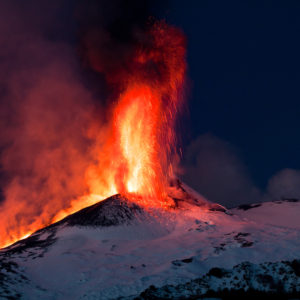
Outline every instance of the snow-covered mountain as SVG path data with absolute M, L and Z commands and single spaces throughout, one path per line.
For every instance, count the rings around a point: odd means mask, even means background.
M 5 249 L 0 251 L 0 299 L 114 299 L 122 297 L 132 299 L 139 297 L 144 299 L 167 298 L 175 299 L 196 298 L 205 295 L 219 296 L 231 289 L 240 294 L 244 290 L 282 294 L 296 296 L 300 291 L 300 217 L 300 202 L 294 199 L 241 206 L 230 210 L 209 202 L 184 184 L 177 181 L 171 185 L 169 195 L 174 199 L 174 207 L 166 211 L 155 209 L 145 209 L 121 196 L 116 195 L 67 217 L 61 221 L 43 229 Z

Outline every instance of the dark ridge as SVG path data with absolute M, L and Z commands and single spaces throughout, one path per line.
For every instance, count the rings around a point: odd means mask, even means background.
M 279 204 L 283 202 L 289 202 L 294 203 L 299 202 L 299 199 L 295 198 L 286 198 L 282 197 L 281 200 L 276 200 L 272 202 Z
M 263 203 L 257 203 L 255 204 L 247 204 L 239 205 L 236 209 L 244 210 L 248 210 L 254 208 L 260 207 Z M 283 197 L 279 200 L 275 200 L 270 202 L 272 203 L 281 204 L 281 203 L 286 202 L 295 203 L 300 201 L 300 199 L 294 198 L 286 198 Z
M 122 224 L 129 224 L 140 215 L 144 212 L 142 208 L 136 204 L 129 201 L 128 199 L 121 195 L 117 194 L 106 199 L 91 206 L 85 208 L 73 214 L 68 216 L 56 224 L 65 224 L 69 226 L 102 226 L 104 227 L 121 225 Z
M 281 200 L 285 201 L 290 202 L 299 202 L 299 199 L 293 198 L 284 198 Z
M 241 205 L 236 208 L 238 209 L 247 211 L 245 210 L 248 210 L 254 208 L 260 207 L 262 204 L 243 204 L 245 205 Z
M 193 257 L 189 257 L 191 258 L 188 258 L 180 260 L 174 260 L 170 262 L 175 266 L 178 267 L 184 266 L 182 265 L 190 263 L 193 261 Z
M 208 210 L 212 211 L 227 212 L 226 208 L 225 208 L 222 206 L 218 204 L 214 203 L 213 203 L 211 204 L 210 205 L 210 209 Z
M 298 259 L 292 261 L 271 262 L 262 263 L 257 265 L 247 262 L 245 262 L 235 266 L 231 269 L 225 269 L 216 267 L 209 270 L 207 274 L 202 277 L 192 280 L 186 283 L 175 285 L 167 285 L 160 287 L 156 287 L 152 285 L 133 299 L 145 300 L 148 299 L 204 299 L 208 298 L 233 299 L 242 299 L 246 300 L 259 299 L 299 299 L 300 295 L 299 288 L 296 283 L 299 277 L 300 263 Z M 294 278 L 294 284 L 287 290 L 285 290 L 283 281 L 277 278 L 282 276 Z M 218 290 L 214 290 L 210 287 L 216 283 L 216 277 L 220 283 Z M 265 288 L 265 290 L 256 287 L 252 282 L 256 282 Z M 231 287 L 227 289 L 225 282 L 231 282 Z M 125 297 L 120 297 L 120 299 L 128 299 Z
M 182 259 L 181 261 L 185 263 L 191 263 L 193 261 L 193 257 L 189 257 L 191 258 Z

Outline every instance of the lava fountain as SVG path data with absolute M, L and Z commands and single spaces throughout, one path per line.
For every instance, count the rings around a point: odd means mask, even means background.
M 98 120 L 91 120 L 90 136 L 94 141 L 90 154 L 91 158 L 82 178 L 87 188 L 85 193 L 66 203 L 53 214 L 47 213 L 47 208 L 43 208 L 40 213 L 29 218 L 26 211 L 23 218 L 19 212 L 17 217 L 22 219 L 21 223 L 12 225 L 8 223 L 0 231 L 1 240 L 0 247 L 10 244 L 35 231 L 87 206 L 117 193 L 123 194 L 147 207 L 168 207 L 169 203 L 167 189 L 170 179 L 174 177 L 174 166 L 173 162 L 176 155 L 176 140 L 175 127 L 176 117 L 182 105 L 182 94 L 186 70 L 185 55 L 185 39 L 181 31 L 163 22 L 155 22 L 142 37 L 126 61 L 126 66 L 116 74 L 109 74 L 106 79 L 115 86 L 118 92 L 110 109 L 111 115 L 110 121 L 104 128 L 94 125 Z

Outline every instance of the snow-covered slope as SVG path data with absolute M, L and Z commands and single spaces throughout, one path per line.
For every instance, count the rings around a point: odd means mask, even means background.
M 217 281 L 204 277 L 218 267 L 229 279 L 219 285 L 228 287 L 230 275 L 233 279 L 236 275 L 233 268 L 239 269 L 246 262 L 253 268 L 262 268 L 265 262 L 272 263 L 300 259 L 300 220 L 296 217 L 300 212 L 300 202 L 285 201 L 260 204 L 228 210 L 219 205 L 212 204 L 180 182 L 174 182 L 170 188 L 170 195 L 174 200 L 174 208 L 164 212 L 156 209 L 146 210 L 119 195 L 115 196 L 72 215 L 59 222 L 37 232 L 28 238 L 19 242 L 0 252 L 0 298 L 17 297 L 24 299 L 113 299 L 138 295 L 152 285 L 162 287 L 170 284 L 175 287 L 186 284 L 191 280 L 202 280 L 202 286 L 217 285 Z M 290 264 L 286 263 L 283 274 L 289 276 L 289 283 L 296 275 L 289 268 Z M 169 293 L 171 298 L 181 295 Z
M 185 283 L 176 285 L 169 284 L 159 288 L 151 286 L 137 296 L 123 297 L 120 298 L 126 300 L 135 299 L 209 299 L 239 299 L 248 300 L 259 299 L 276 299 L 280 300 L 287 299 L 292 300 L 299 299 L 300 285 L 300 260 L 292 260 L 294 261 L 268 262 L 259 264 L 255 264 L 248 262 L 244 262 L 235 266 L 230 269 L 219 268 L 217 267 L 213 268 L 203 276 Z
M 286 227 L 291 228 L 299 228 L 300 221 L 299 216 L 299 200 L 295 199 L 285 199 L 285 200 L 270 202 L 260 203 L 248 205 L 242 205 L 235 209 L 232 209 L 231 211 L 249 221 L 254 221 L 257 223 L 261 223 L 270 225 Z

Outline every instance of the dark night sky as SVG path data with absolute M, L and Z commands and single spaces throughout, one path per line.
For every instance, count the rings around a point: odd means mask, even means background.
M 208 132 L 236 147 L 250 175 L 258 187 L 265 188 L 270 177 L 283 168 L 300 169 L 300 160 L 299 156 L 300 144 L 299 136 L 300 120 L 299 116 L 300 106 L 300 40 L 300 1 L 292 1 L 183 1 L 170 1 L 167 17 L 168 21 L 182 28 L 188 39 L 188 59 L 191 88 L 189 99 L 189 107 L 191 123 L 187 139 L 193 139 L 202 134 Z

